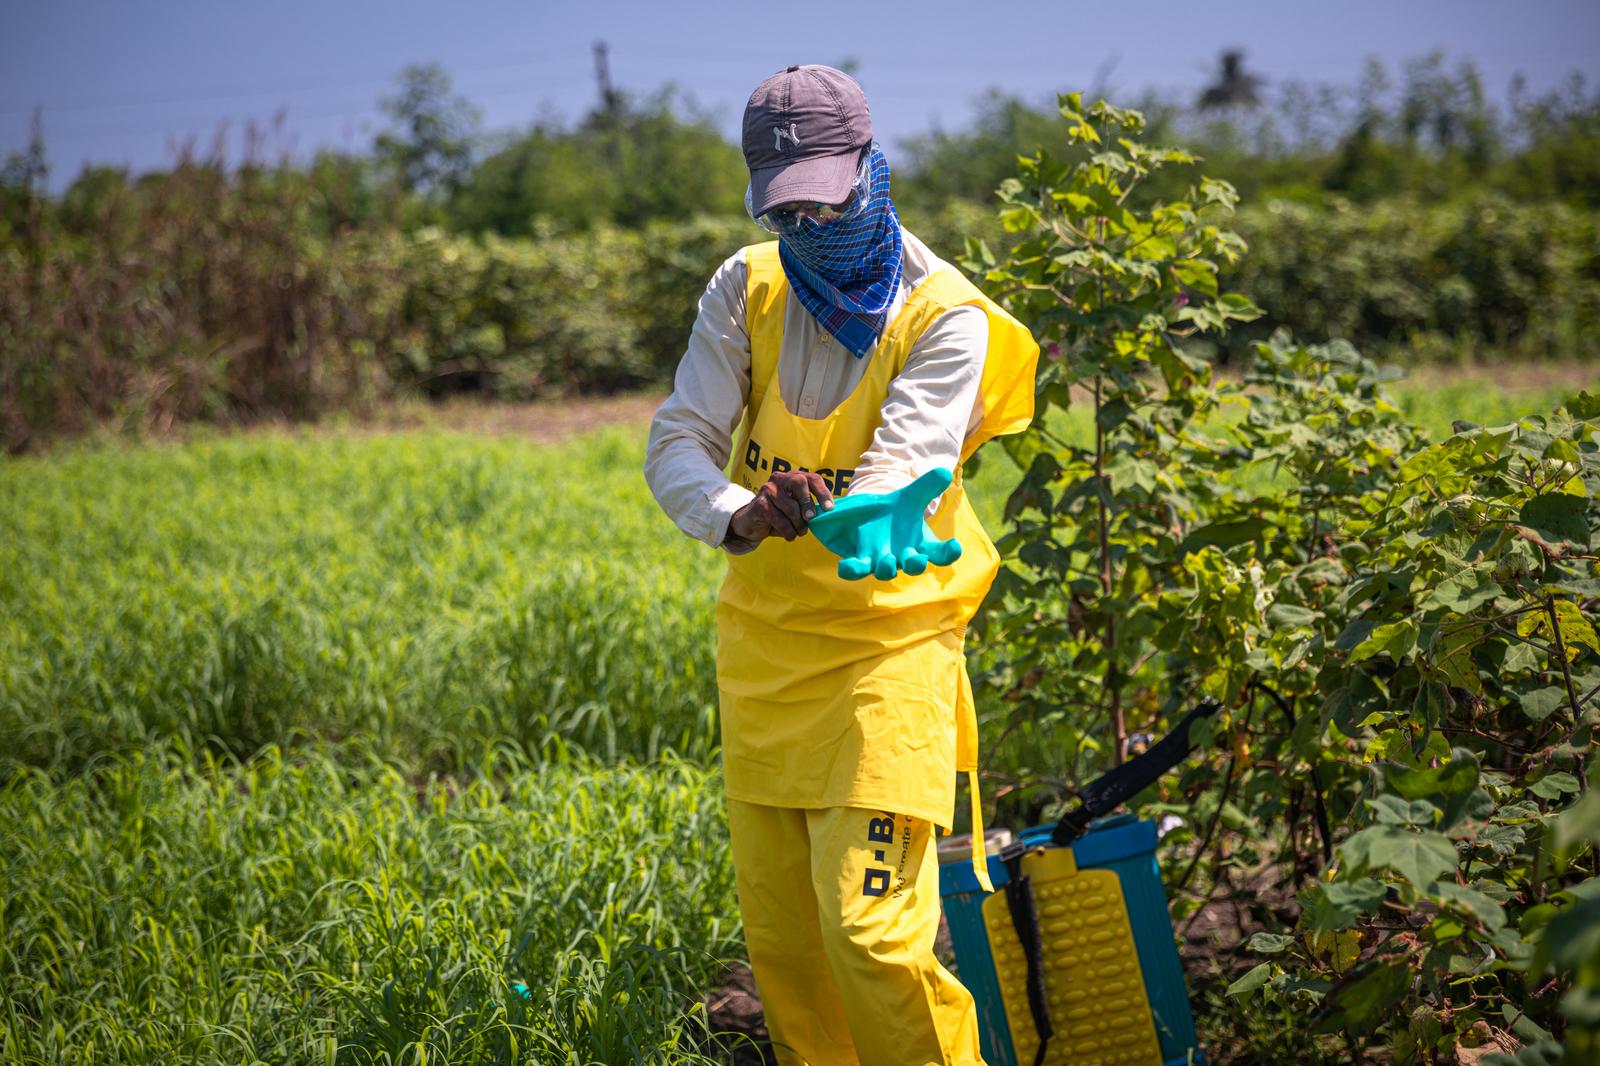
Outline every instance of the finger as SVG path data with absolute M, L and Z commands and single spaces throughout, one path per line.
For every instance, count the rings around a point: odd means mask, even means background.
M 780 536 L 787 540 L 793 541 L 800 533 L 800 529 L 773 503 L 768 503 L 764 509 L 770 528 L 770 535 Z
M 872 572 L 872 565 L 866 557 L 850 557 L 841 559 L 838 565 L 838 573 L 841 578 L 852 581 L 862 579 Z
M 773 482 L 770 502 L 775 518 L 780 515 L 790 531 L 787 535 L 790 540 L 804 529 L 801 505 L 785 488 L 782 483 Z
M 893 579 L 898 573 L 898 565 L 895 557 L 892 553 L 886 552 L 878 557 L 874 565 L 874 574 L 879 580 L 888 581 Z
M 795 503 L 798 521 L 807 522 L 816 515 L 816 508 L 812 499 L 809 482 L 803 477 L 787 479 L 780 483 L 779 494 Z
M 806 472 L 806 480 L 811 493 L 816 499 L 823 510 L 831 509 L 834 497 L 826 479 L 815 473 Z
M 902 570 L 906 573 L 913 576 L 922 574 L 926 569 L 929 563 L 929 557 L 923 554 L 914 548 L 908 548 L 902 554 L 900 564 Z
M 962 546 L 957 538 L 923 544 L 927 555 L 933 565 L 947 566 L 959 559 L 962 553 Z

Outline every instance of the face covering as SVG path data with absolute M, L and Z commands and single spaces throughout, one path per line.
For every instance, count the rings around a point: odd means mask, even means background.
M 860 215 L 823 225 L 805 225 L 798 233 L 780 238 L 780 263 L 797 298 L 818 323 L 859 359 L 877 342 L 886 325 L 888 308 L 899 286 L 903 263 L 900 223 L 889 195 L 889 166 L 881 149 L 874 145 L 869 156 L 868 204 Z

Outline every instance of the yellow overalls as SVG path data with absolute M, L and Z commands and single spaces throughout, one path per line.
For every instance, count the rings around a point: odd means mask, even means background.
M 998 570 L 998 555 L 965 497 L 959 470 L 928 524 L 938 538 L 958 537 L 964 550 L 957 563 L 887 582 L 840 580 L 835 557 L 811 535 L 789 542 L 770 537 L 748 554 L 732 557 L 718 601 L 718 675 L 731 841 L 747 945 L 780 1064 L 887 1066 L 980 1062 L 973 999 L 933 957 L 940 902 L 932 826 L 951 826 L 957 770 L 970 774 L 976 854 L 982 856 L 978 822 L 976 717 L 963 652 L 964 632 Z M 953 270 L 939 271 L 917 286 L 883 334 L 859 385 L 837 409 L 823 419 L 802 419 L 785 408 L 776 374 L 788 289 L 774 242 L 747 248 L 751 390 L 731 476 L 752 491 L 782 469 L 816 470 L 842 495 L 872 440 L 889 387 L 924 330 L 951 307 L 976 303 L 987 312 L 989 337 L 980 391 L 983 418 L 963 447 L 962 460 L 992 436 L 1022 430 L 1031 419 L 1037 346 L 1028 331 Z

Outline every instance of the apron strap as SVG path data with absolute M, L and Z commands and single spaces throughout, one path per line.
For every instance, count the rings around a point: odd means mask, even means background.
M 970 799 L 970 828 L 972 840 L 972 854 L 971 859 L 975 876 L 980 887 L 987 894 L 995 891 L 988 872 L 979 788 L 978 773 L 976 769 L 966 770 Z

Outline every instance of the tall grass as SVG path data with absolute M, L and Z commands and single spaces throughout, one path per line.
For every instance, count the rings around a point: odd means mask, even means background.
M 85 449 L 0 464 L 0 769 L 25 764 L 71 769 L 102 752 L 132 750 L 166 738 L 239 755 L 299 735 L 334 739 L 357 736 L 383 752 L 443 769 L 471 763 L 506 741 L 535 752 L 551 737 L 572 741 L 607 757 L 653 757 L 669 748 L 703 758 L 715 744 L 711 613 L 719 559 L 675 531 L 642 483 L 637 430 L 612 430 L 560 449 L 441 433 L 400 438 L 262 436 L 118 451 Z
M 414 777 L 360 749 L 287 754 L 274 746 L 242 768 L 166 744 L 151 751 L 113 759 L 65 783 L 25 770 L 0 789 L 0 879 L 5 882 L 0 1058 L 9 1063 L 510 1063 L 700 1062 L 708 1042 L 705 1018 L 689 1006 L 723 957 L 736 950 L 738 927 L 718 783 L 711 772 L 671 758 L 648 768 L 602 768 L 576 756 L 531 763 L 511 752 L 494 753 L 452 780 Z

